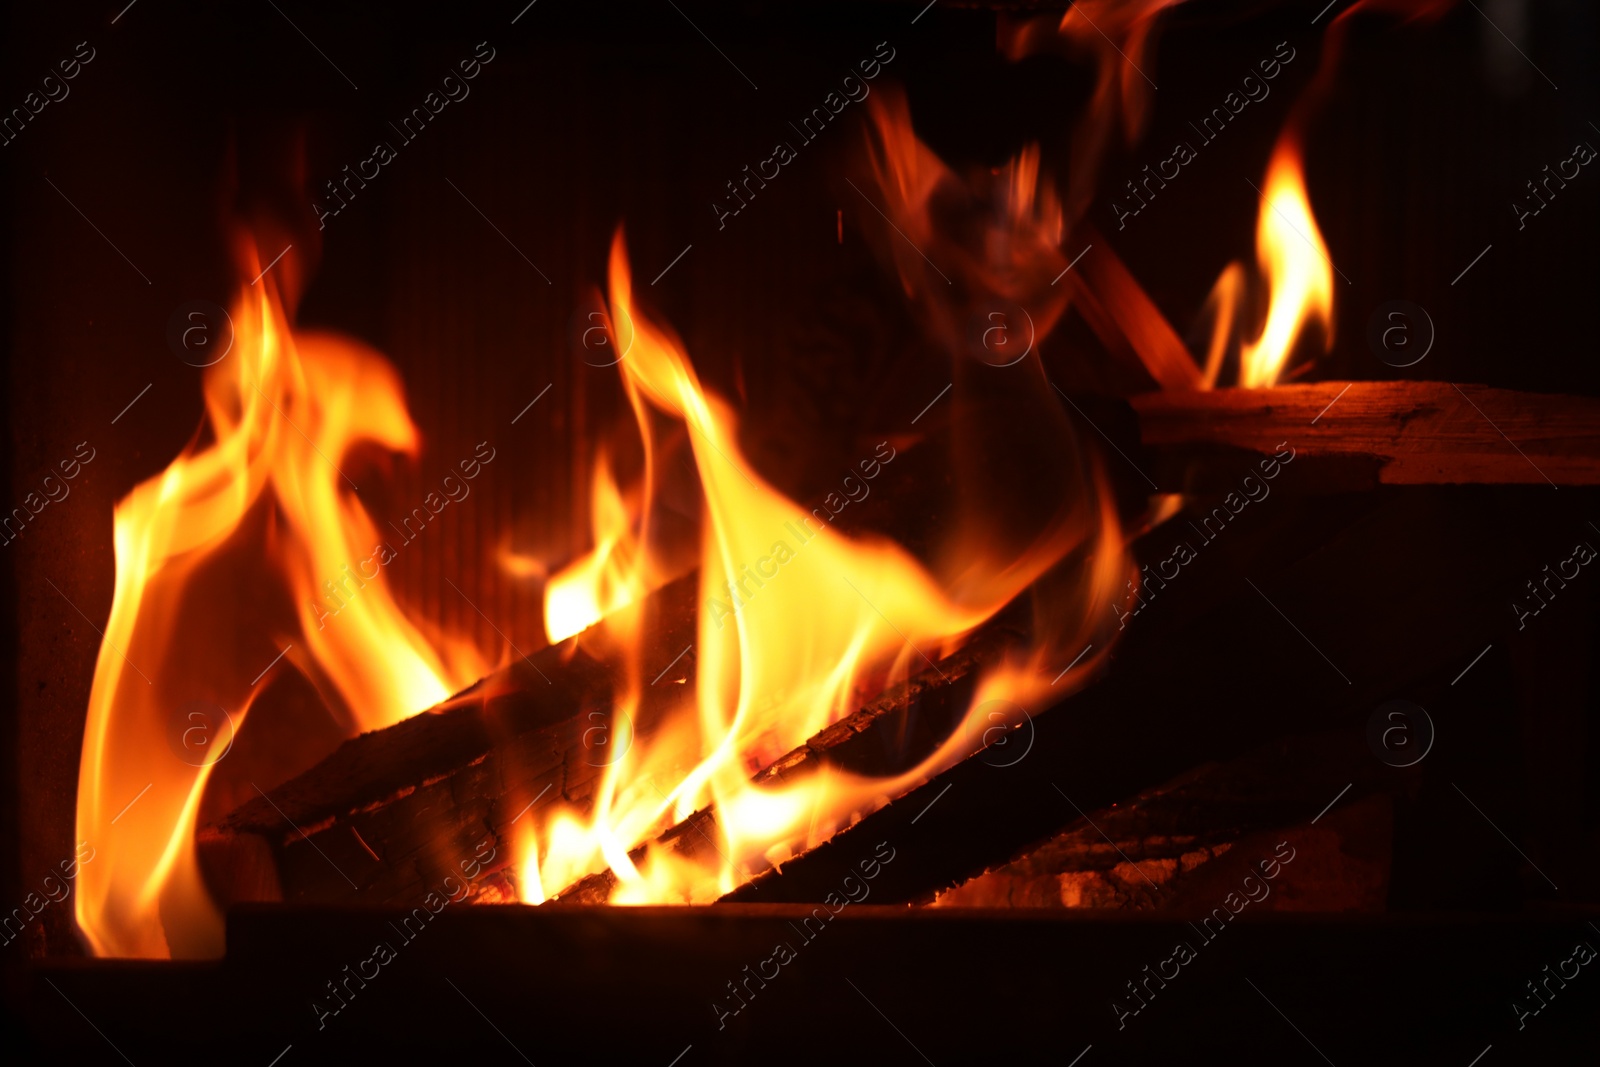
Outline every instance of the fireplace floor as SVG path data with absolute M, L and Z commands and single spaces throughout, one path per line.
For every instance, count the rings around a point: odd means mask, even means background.
M 805 907 L 725 905 L 711 908 L 448 906 L 425 924 L 398 914 L 244 907 L 230 917 L 227 958 L 213 964 L 104 961 L 54 962 L 27 975 L 21 1034 L 54 1062 L 129 1062 L 262 1064 L 418 1062 L 423 1055 L 484 1054 L 493 1062 L 681 1064 L 775 1062 L 983 1062 L 1152 1063 L 1156 1057 L 1253 1054 L 1282 1063 L 1470 1063 L 1490 1045 L 1497 1062 L 1552 1062 L 1591 1040 L 1599 987 L 1573 959 L 1575 944 L 1598 939 L 1580 919 L 1472 915 L 1421 918 L 1252 915 L 1247 908 L 1228 923 L 1098 912 L 896 908 L 846 903 L 826 923 Z M 1575 979 L 1550 978 L 1542 1009 L 1524 984 L 1578 966 Z M 380 943 L 394 950 L 386 963 L 374 959 Z

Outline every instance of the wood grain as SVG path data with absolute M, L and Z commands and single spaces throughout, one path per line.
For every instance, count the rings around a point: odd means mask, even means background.
M 1147 393 L 1131 399 L 1138 421 L 1140 442 L 1155 469 L 1148 473 L 1166 488 L 1212 463 L 1218 453 L 1272 454 L 1287 446 L 1325 472 L 1327 479 L 1353 489 L 1378 485 L 1501 484 L 1600 485 L 1600 399 L 1578 396 L 1534 394 L 1470 384 L 1408 381 L 1404 382 L 1329 382 L 1250 389 Z

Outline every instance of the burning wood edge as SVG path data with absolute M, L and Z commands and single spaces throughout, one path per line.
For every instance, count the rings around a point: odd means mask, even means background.
M 1291 898 L 1296 908 L 1382 910 L 1389 876 L 1394 796 L 1418 785 L 1420 770 L 1400 774 L 1375 759 L 1352 730 L 1289 737 L 1225 760 L 1208 763 L 1114 805 L 1096 808 L 1048 839 L 938 895 L 931 903 L 937 907 L 1076 907 L 1180 910 L 1192 904 L 1203 910 L 1222 893 L 1211 888 L 1250 872 L 1248 863 L 1272 854 L 1274 842 L 1287 839 L 1320 870 L 1316 879 L 1292 878 L 1288 893 L 1275 893 L 1272 908 Z M 1304 820 L 1339 794 L 1339 808 L 1310 826 Z
M 1218 454 L 1246 453 L 1264 457 L 1290 446 L 1318 473 L 1317 489 L 1368 489 L 1377 485 L 1502 484 L 1600 485 L 1600 398 L 1527 393 L 1484 386 L 1436 382 L 1390 382 L 1328 382 L 1249 389 L 1149 393 L 1132 398 L 1140 442 L 1151 462 L 1150 475 L 1165 489 L 1186 490 L 1215 476 L 1220 487 L 1234 488 L 1240 471 L 1219 469 Z
M 1021 644 L 1021 635 L 1001 621 L 991 621 L 964 647 L 939 662 L 936 671 L 925 672 L 890 689 L 852 715 L 824 729 L 753 776 L 755 785 L 783 782 L 816 772 L 825 761 L 867 773 L 889 773 L 883 754 L 897 739 L 904 743 L 907 730 L 930 747 L 961 722 L 981 674 Z M 652 847 L 689 860 L 723 856 L 714 806 L 699 810 L 628 854 L 638 864 Z M 619 879 L 610 869 L 587 876 L 550 899 L 551 904 L 598 904 L 607 902 Z M 742 871 L 747 880 L 757 872 Z
M 419 903 L 466 856 L 480 861 L 484 874 L 473 894 L 492 901 L 518 898 L 510 877 L 512 826 L 525 814 L 562 801 L 580 808 L 606 769 L 585 737 L 610 710 L 619 674 L 583 650 L 581 636 L 576 653 L 563 642 L 505 668 L 428 713 L 348 741 L 321 763 L 201 831 L 196 842 L 209 883 L 225 903 L 268 900 L 410 906 Z M 996 618 L 953 655 L 821 732 L 754 776 L 758 784 L 812 772 L 825 758 L 866 774 L 885 772 L 886 752 L 933 745 L 961 719 L 983 667 L 998 662 L 1020 639 L 1009 623 Z M 697 573 L 666 586 L 648 598 L 659 620 L 645 662 L 668 661 L 694 639 Z M 636 730 L 648 738 L 654 714 L 692 691 L 696 658 L 690 653 L 674 664 L 672 678 L 644 689 Z M 663 833 L 655 842 L 681 856 L 717 849 L 715 814 L 705 809 Z M 604 902 L 616 882 L 610 871 L 589 877 L 559 896 L 564 901 Z M 484 841 L 494 850 L 485 860 Z
M 1208 596 L 1169 599 L 1162 611 L 1130 624 L 1108 673 L 1054 707 L 1029 708 L 1036 731 L 1023 759 L 971 756 L 834 835 L 827 842 L 749 880 L 721 899 L 742 905 L 822 902 L 884 840 L 902 856 L 872 883 L 873 904 L 920 904 L 982 872 L 1005 865 L 1097 813 L 1212 761 L 1222 761 L 1305 732 L 1337 731 L 1357 746 L 1375 706 L 1398 692 L 1444 692 L 1512 616 L 1503 595 L 1527 569 L 1529 553 L 1546 537 L 1560 505 L 1545 494 L 1514 511 L 1443 493 L 1384 494 L 1364 508 L 1312 497 L 1298 503 L 1300 524 L 1258 524 L 1213 560 L 1221 569 Z M 1297 818 L 1310 821 L 1341 789 L 1337 786 L 1302 809 Z M 1169 552 L 1172 533 L 1159 528 L 1148 535 L 1148 552 Z M 1284 618 L 1316 620 L 1314 649 Z M 1270 573 L 1270 603 L 1245 580 Z M 1420 617 L 1429 620 L 1426 642 L 1411 632 Z
M 502 846 L 512 823 L 530 808 L 587 797 L 605 769 L 588 735 L 609 725 L 612 697 L 621 680 L 618 669 L 588 653 L 583 635 L 516 661 L 428 712 L 349 740 L 315 767 L 249 802 L 196 836 L 202 867 L 214 891 L 226 902 L 276 900 L 323 903 L 359 900 L 362 904 L 415 903 L 487 838 L 496 851 L 490 871 L 505 867 L 511 850 Z M 684 651 L 695 635 L 698 575 L 691 573 L 648 596 L 644 610 L 657 620 L 644 652 L 646 663 L 672 661 L 673 676 L 643 689 L 640 720 L 682 699 L 683 688 L 670 682 L 693 674 L 695 653 Z M 486 879 L 506 895 L 511 887 Z

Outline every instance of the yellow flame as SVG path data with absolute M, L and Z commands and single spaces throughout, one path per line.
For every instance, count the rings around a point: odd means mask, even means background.
M 98 852 L 79 874 L 75 917 L 94 954 L 104 957 L 216 956 L 221 952 L 221 916 L 202 883 L 194 846 L 195 821 L 214 765 L 192 766 L 168 742 L 180 709 L 194 699 L 219 705 L 241 727 L 255 694 L 271 682 L 263 670 L 286 648 L 279 671 L 297 666 L 343 704 L 348 733 L 389 725 L 439 702 L 486 671 L 485 661 L 465 642 L 432 642 L 400 611 L 382 574 L 358 573 L 382 539 L 338 467 L 359 442 L 414 455 L 419 445 L 396 374 L 375 352 L 349 341 L 292 334 L 270 275 L 243 291 L 230 312 L 237 333 L 231 353 L 205 373 L 204 391 L 211 444 L 194 443 L 160 474 L 135 487 L 114 509 L 115 590 L 93 679 L 80 770 L 76 833 Z
M 657 584 L 647 580 L 634 523 L 635 516 L 644 511 L 642 503 L 629 506 L 603 453 L 597 466 L 591 494 L 591 519 L 596 538 L 595 548 L 551 578 L 545 589 L 545 629 L 552 645 L 582 631 L 637 600 Z
M 1280 377 L 1295 342 L 1313 318 L 1322 326 L 1325 348 L 1331 348 L 1333 295 L 1331 261 L 1311 209 L 1304 182 L 1300 154 L 1294 141 L 1281 141 L 1268 167 L 1257 231 L 1257 254 L 1270 286 L 1270 306 L 1260 337 L 1242 348 L 1240 384 L 1246 387 L 1271 386 Z
M 619 366 L 631 395 L 686 425 L 704 496 L 696 682 L 679 709 L 607 767 L 589 813 L 560 808 L 521 841 L 522 899 L 538 902 L 593 870 L 609 867 L 618 878 L 613 904 L 712 901 L 776 858 L 825 839 L 854 814 L 965 754 L 972 746 L 958 732 L 922 765 L 889 781 L 822 772 L 777 787 L 752 785 L 752 774 L 857 708 L 861 693 L 925 669 L 1051 567 L 1077 540 L 1045 537 L 1034 551 L 989 567 L 970 565 L 947 589 L 904 549 L 883 537 L 843 534 L 769 485 L 742 454 L 732 409 L 701 385 L 679 340 L 635 305 L 621 232 L 612 246 L 609 281 L 612 316 L 634 324 L 633 348 Z M 605 586 L 625 586 L 597 560 L 613 559 L 631 524 L 609 504 L 595 507 L 597 551 L 562 577 L 571 583 L 547 594 L 547 621 L 553 602 L 605 604 Z M 628 849 L 712 803 L 717 810 L 718 858 L 708 864 L 653 849 L 635 864 Z M 604 627 L 626 658 L 625 680 L 614 697 L 620 723 L 640 708 L 639 624 L 635 605 L 606 616 Z M 1096 560 L 1105 590 L 1116 589 L 1124 576 L 1119 550 Z M 1120 547 L 1113 511 L 1106 509 L 1113 542 Z

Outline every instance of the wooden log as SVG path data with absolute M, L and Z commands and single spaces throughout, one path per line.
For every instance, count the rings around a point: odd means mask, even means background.
M 570 641 L 513 664 L 430 712 L 351 740 L 312 770 L 245 805 L 199 835 L 202 864 L 223 901 L 282 900 L 297 903 L 413 906 L 463 859 L 486 859 L 474 893 L 490 900 L 517 900 L 511 863 L 514 822 L 560 801 L 582 812 L 610 757 L 596 731 L 608 732 L 612 693 L 620 680 L 614 667 L 586 652 L 580 635 L 575 649 Z M 885 773 L 914 764 L 940 743 L 968 705 L 982 665 L 995 662 L 1021 639 L 1014 624 L 997 618 L 935 671 L 913 677 L 821 732 L 756 775 L 758 783 L 812 773 L 825 759 L 861 773 Z M 697 575 L 690 575 L 651 596 L 660 622 L 647 662 L 693 640 Z M 646 687 L 635 728 L 641 744 L 672 708 L 693 697 L 695 656 L 690 650 L 657 685 Z M 717 849 L 713 812 L 703 811 L 670 829 L 659 842 L 683 856 Z M 615 883 L 608 871 L 584 880 L 561 899 L 602 902 Z
M 224 902 L 285 900 L 309 904 L 412 905 L 484 841 L 494 850 L 493 872 L 512 860 L 512 824 L 560 802 L 583 813 L 610 757 L 612 699 L 622 680 L 615 660 L 586 633 L 512 664 L 424 715 L 348 741 L 321 764 L 244 805 L 197 835 L 203 869 L 216 897 Z M 939 692 L 919 678 L 900 692 L 823 731 L 765 773 L 807 773 L 814 753 L 827 750 L 836 761 L 858 755 L 867 771 L 870 753 L 834 743 L 862 732 L 886 754 L 926 754 L 949 730 L 942 708 L 964 710 L 968 692 L 960 683 Z M 642 742 L 681 701 L 693 698 L 696 660 L 698 573 L 692 573 L 649 595 L 643 610 L 645 684 L 634 728 Z M 938 504 L 919 495 L 925 485 L 942 485 L 944 451 L 926 447 L 896 461 L 897 487 L 851 506 L 851 526 L 882 530 L 915 550 L 938 524 Z M 998 641 L 1014 640 L 1018 628 L 998 618 L 985 628 Z M 515 891 L 507 877 L 479 879 L 478 885 L 508 897 Z M 675 836 L 693 834 L 699 822 L 680 827 Z
M 971 642 L 939 663 L 937 671 L 922 673 L 889 690 L 848 717 L 832 725 L 756 774 L 752 779 L 756 786 L 796 781 L 817 771 L 826 763 L 862 774 L 887 775 L 914 765 L 937 746 L 964 715 L 984 669 L 995 664 L 1020 643 L 1021 634 L 998 619 L 985 626 Z M 683 858 L 713 863 L 723 856 L 714 807 L 705 807 L 662 833 L 651 842 L 631 850 L 630 857 L 638 863 L 652 846 Z M 618 881 L 610 869 L 589 875 L 552 898 L 550 903 L 595 904 L 607 902 Z M 742 870 L 747 879 L 761 872 Z
M 1268 388 L 1149 393 L 1132 398 L 1140 445 L 1149 462 L 1139 466 L 1164 489 L 1180 491 L 1204 484 L 1234 488 L 1241 469 L 1249 474 L 1250 458 L 1271 455 L 1286 443 L 1297 451 L 1296 462 L 1319 471 L 1314 484 L 1326 490 L 1359 490 L 1384 485 L 1465 484 L 1600 485 L 1600 398 L 1526 393 L 1478 385 L 1417 381 L 1387 382 L 1326 382 Z
M 1081 699 L 1079 713 L 1046 707 L 1032 710 L 1043 717 L 1095 718 L 1076 735 L 1079 746 L 1057 738 L 1040 749 L 1060 758 L 1067 747 L 1114 752 L 1114 762 L 1093 767 L 1107 805 L 1208 758 L 1229 757 L 1291 725 L 1274 717 L 1275 702 L 1293 699 L 1322 663 L 1313 650 L 1292 647 L 1300 638 L 1240 577 L 1288 554 L 1299 578 L 1336 601 L 1353 591 L 1372 602 L 1343 614 L 1354 621 L 1337 640 L 1371 633 L 1369 617 L 1377 612 L 1431 614 L 1442 604 L 1454 606 L 1448 625 L 1437 628 L 1434 646 L 1403 658 L 1393 655 L 1396 645 L 1351 648 L 1336 659 L 1368 668 L 1361 689 L 1347 694 L 1342 686 L 1305 705 L 1303 712 L 1327 722 L 1387 688 L 1441 666 L 1441 655 L 1482 649 L 1480 638 L 1504 605 L 1493 598 L 1497 583 L 1506 587 L 1520 571 L 1518 553 L 1505 550 L 1527 532 L 1521 523 L 1506 529 L 1479 529 L 1485 539 L 1479 553 L 1495 557 L 1493 568 L 1472 562 L 1476 554 L 1457 535 L 1452 548 L 1412 562 L 1392 545 L 1396 541 L 1415 547 L 1414 530 L 1434 530 L 1440 541 L 1459 524 L 1443 516 L 1474 510 L 1468 502 L 1417 495 L 1396 501 L 1369 500 L 1370 514 L 1335 501 L 1298 502 L 1293 521 L 1241 536 L 1227 534 L 1220 549 L 1191 534 L 1184 514 L 1151 534 L 1139 551 L 1149 560 L 1169 556 L 1175 539 L 1194 541 L 1209 557 L 1212 575 L 1184 579 L 1198 608 L 1173 605 L 1170 591 L 1153 614 L 1167 616 L 1152 628 L 1143 617 L 1134 624 L 1139 639 L 1121 647 L 1116 677 L 1105 694 Z M 1287 658 L 1260 673 L 1268 685 L 1247 699 L 1206 736 L 1196 735 L 1194 722 L 1170 723 L 1159 708 L 1187 705 L 1196 679 L 1233 666 L 1238 648 L 1258 637 L 1290 645 Z M 1014 812 L 1060 806 L 1057 799 L 1034 799 L 1011 810 L 988 809 L 990 832 L 966 823 L 959 847 L 944 850 L 949 866 L 932 865 L 918 884 L 915 863 L 896 873 L 907 880 L 905 900 L 924 899 L 945 878 L 961 878 L 980 868 L 994 841 L 1030 842 L 1029 821 Z M 776 896 L 763 895 L 787 879 L 782 870 L 760 875 L 729 895 L 734 901 L 810 901 L 829 888 L 839 863 L 821 857 L 849 851 L 829 843 L 784 867 L 830 873 L 798 877 Z M 891 806 L 901 820 L 918 815 L 948 783 L 984 777 L 990 770 L 970 760 Z M 718 836 L 713 813 L 700 812 L 659 839 L 674 850 L 707 854 Z M 586 880 L 562 896 L 582 902 L 602 901 L 612 882 L 603 877 Z M 1109 729 L 1098 717 L 1113 718 L 1112 708 L 1131 702 L 1153 706 Z M 1217 597 L 1215 568 L 1227 567 L 1235 585 Z M 1273 483 L 1274 487 L 1303 476 L 1307 464 L 1298 456 L 1286 469 L 1296 472 Z M 1474 581 L 1461 582 L 1452 568 L 1473 567 Z M 872 832 L 857 829 L 840 836 L 845 843 Z M 1321 551 L 1330 535 L 1344 538 L 1329 552 Z M 1338 533 L 1354 520 L 1354 535 Z M 1071 751 L 1073 766 L 1084 757 Z
M 593 630 L 518 660 L 429 712 L 349 740 L 316 767 L 246 804 L 197 836 L 202 865 L 213 891 L 224 901 L 269 900 L 309 903 L 415 904 L 463 859 L 480 856 L 484 841 L 495 856 L 490 871 L 509 863 L 508 832 L 521 813 L 561 802 L 582 805 L 611 759 L 613 694 L 623 679 L 610 658 L 592 654 Z M 644 663 L 672 671 L 644 690 L 633 730 L 647 738 L 667 713 L 693 691 L 675 683 L 693 676 L 698 574 L 690 574 L 651 594 L 642 607 L 648 620 Z M 510 896 L 510 884 L 490 879 L 479 883 Z
M 1073 304 L 1102 343 L 1115 355 L 1133 356 L 1162 390 L 1198 390 L 1202 380 L 1202 372 L 1182 340 L 1107 242 L 1092 226 L 1082 225 L 1076 233 L 1089 248 L 1073 269 L 1063 273 L 1061 280 L 1071 294 Z
M 1234 759 L 1206 764 L 1117 804 L 1089 811 L 1059 834 L 935 897 L 934 907 L 1112 908 L 1144 911 L 1179 910 L 1191 902 L 1203 913 L 1251 871 L 1251 863 L 1273 856 L 1275 842 L 1287 840 L 1296 853 L 1292 875 L 1278 882 L 1265 909 L 1382 910 L 1389 872 L 1394 794 L 1421 781 L 1422 773 L 1416 766 L 1402 774 L 1374 759 L 1359 733 L 1348 731 L 1295 737 L 1257 748 Z M 1341 803 L 1315 826 L 1304 825 L 1308 812 L 1316 812 L 1337 794 Z
M 1555 528 L 1574 522 L 1554 493 L 1528 488 L 1308 498 L 1267 503 L 1248 527 L 1221 533 L 1128 625 L 1106 676 L 1055 708 L 1030 708 L 1037 734 L 1028 758 L 1004 767 L 971 757 L 805 853 L 748 882 L 723 899 L 734 903 L 820 902 L 881 841 L 891 841 L 901 857 L 873 884 L 874 903 L 918 903 L 1069 828 L 1086 813 L 1118 803 L 1206 761 L 1226 759 L 1272 740 L 1310 731 L 1346 730 L 1359 738 L 1376 706 L 1403 693 L 1426 706 L 1450 692 L 1450 681 L 1513 627 L 1508 602 L 1521 577 L 1536 572 Z M 1182 514 L 1142 538 L 1137 554 L 1145 560 L 1166 556 L 1178 536 L 1193 538 Z

